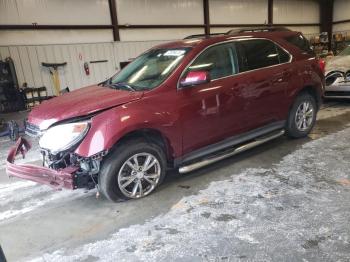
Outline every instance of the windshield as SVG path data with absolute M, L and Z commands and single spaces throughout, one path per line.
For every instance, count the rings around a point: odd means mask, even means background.
M 137 58 L 121 71 L 117 75 L 113 76 L 107 84 L 112 87 L 119 88 L 124 88 L 136 91 L 153 89 L 162 83 L 174 70 L 183 58 L 190 48 L 177 48 L 175 49 L 153 49 L 143 54 Z
M 339 56 L 346 56 L 350 55 L 350 46 L 348 46 L 337 55 Z

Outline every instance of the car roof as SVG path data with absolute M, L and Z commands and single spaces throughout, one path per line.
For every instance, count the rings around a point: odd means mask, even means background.
M 190 37 L 186 39 L 170 42 L 159 45 L 153 48 L 184 48 L 189 47 L 193 48 L 197 47 L 202 48 L 213 44 L 227 41 L 235 39 L 236 40 L 240 40 L 252 38 L 264 38 L 273 40 L 277 40 L 281 38 L 284 38 L 298 34 L 300 34 L 300 32 L 286 30 L 276 31 L 251 31 L 253 32 L 247 31 L 243 32 L 238 30 L 236 31 L 232 30 L 228 32 L 230 34 L 208 35 L 201 35 Z

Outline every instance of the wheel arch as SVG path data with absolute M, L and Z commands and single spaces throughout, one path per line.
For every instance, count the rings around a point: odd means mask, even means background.
M 142 129 L 138 129 L 131 131 L 129 131 L 116 141 L 110 150 L 111 151 L 115 150 L 119 145 L 128 141 L 136 139 L 142 139 L 148 142 L 157 144 L 157 145 L 163 149 L 167 159 L 168 165 L 172 165 L 174 157 L 173 158 L 174 151 L 172 147 L 169 139 L 160 131 L 156 129 L 150 128 L 140 128 Z
M 318 91 L 317 87 L 316 87 L 312 85 L 305 85 L 304 87 L 300 89 L 298 93 L 296 94 L 295 98 L 299 96 L 300 94 L 305 93 L 312 95 L 315 99 L 316 100 L 317 110 L 319 110 L 322 103 L 322 95 Z

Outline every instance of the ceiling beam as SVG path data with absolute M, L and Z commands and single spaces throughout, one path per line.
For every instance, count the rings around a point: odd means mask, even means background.
M 346 19 L 348 20 L 344 20 L 334 21 L 333 24 L 337 24 L 346 23 L 350 23 L 350 19 Z

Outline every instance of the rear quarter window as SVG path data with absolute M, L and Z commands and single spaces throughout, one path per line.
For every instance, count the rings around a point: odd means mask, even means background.
M 293 45 L 297 47 L 304 53 L 305 53 L 312 55 L 316 55 L 310 46 L 309 41 L 301 34 L 296 34 L 298 35 L 289 36 L 285 38 L 286 41 Z
M 268 40 L 258 39 L 260 40 L 248 40 L 239 42 L 239 47 L 241 58 L 241 63 L 242 71 L 246 71 L 253 70 L 279 64 L 279 60 L 278 55 L 275 44 Z

